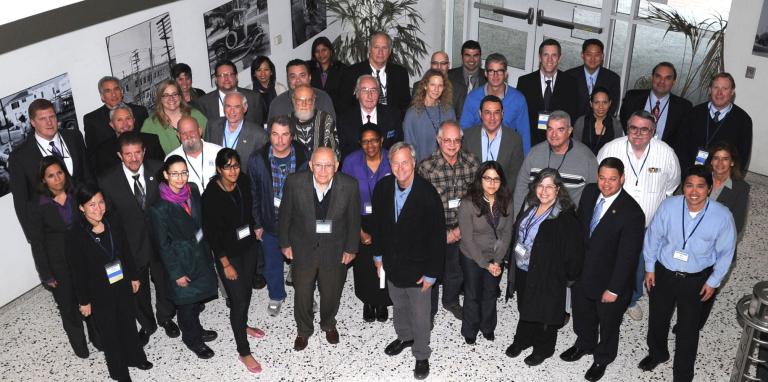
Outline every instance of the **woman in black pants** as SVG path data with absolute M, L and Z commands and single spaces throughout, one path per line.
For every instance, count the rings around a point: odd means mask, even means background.
M 249 180 L 246 174 L 241 172 L 241 160 L 236 150 L 225 148 L 218 152 L 215 162 L 217 174 L 211 179 L 202 197 L 203 231 L 210 245 L 216 260 L 215 264 L 230 300 L 230 320 L 240 360 L 250 372 L 257 373 L 261 371 L 261 365 L 252 357 L 247 335 L 261 339 L 265 334 L 262 330 L 247 326 L 247 316 L 252 294 L 252 280 L 256 264 L 256 243 L 252 213 L 252 199 Z

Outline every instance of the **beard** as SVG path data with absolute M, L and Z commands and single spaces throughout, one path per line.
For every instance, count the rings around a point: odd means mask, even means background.
M 300 111 L 298 110 L 294 111 L 294 114 L 297 119 L 301 122 L 305 122 L 311 119 L 315 113 L 314 109 L 310 109 L 312 110 L 304 111 Z
M 201 151 L 203 146 L 202 141 L 201 139 L 189 139 L 182 142 L 182 147 L 184 152 L 186 153 L 197 152 Z

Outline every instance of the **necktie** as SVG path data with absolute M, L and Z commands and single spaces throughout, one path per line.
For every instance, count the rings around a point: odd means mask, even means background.
M 57 158 L 61 160 L 65 159 L 61 151 L 56 147 L 54 142 L 52 141 L 48 144 L 50 144 L 50 150 L 53 155 Z
M 387 105 L 387 103 L 386 86 L 382 84 L 382 82 L 380 76 L 380 70 L 376 70 L 376 77 L 379 87 L 379 98 L 378 103 L 380 104 Z
M 134 179 L 133 190 L 135 198 L 140 207 L 140 208 L 144 209 L 145 192 L 144 189 L 139 181 L 140 174 L 131 175 Z
M 594 77 L 592 76 L 589 77 L 589 82 L 588 91 L 591 96 L 592 92 L 592 91 L 594 87 Z
M 719 117 L 721 113 L 720 111 L 715 111 L 714 114 L 714 118 L 713 118 L 716 123 L 719 123 Z M 52 144 L 54 143 L 52 142 L 51 142 Z
M 544 93 L 544 103 L 545 111 L 549 111 L 550 109 L 550 104 L 552 95 L 552 91 L 551 84 L 552 80 L 546 80 L 545 83 L 546 83 L 546 87 Z
M 472 91 L 474 86 L 472 82 L 472 75 L 470 74 L 467 79 L 467 94 L 471 92 Z
M 657 100 L 655 105 L 652 110 L 652 113 L 655 117 L 657 124 L 660 116 L 660 102 L 661 101 Z
M 369 113 L 367 116 L 366 114 L 367 122 L 367 123 L 371 123 L 371 116 Z
M 590 224 L 590 238 L 592 234 L 592 233 L 598 224 L 599 223 L 603 205 L 605 201 L 605 199 L 601 197 L 598 202 L 594 210 L 592 218 Z

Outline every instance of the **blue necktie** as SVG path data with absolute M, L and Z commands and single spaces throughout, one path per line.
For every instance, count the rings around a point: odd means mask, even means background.
M 592 218 L 590 224 L 590 238 L 598 223 L 599 223 L 603 205 L 605 201 L 605 199 L 601 197 L 598 202 L 594 210 Z
M 61 151 L 56 147 L 54 142 L 52 141 L 49 143 L 51 148 L 50 150 L 53 155 L 60 160 L 62 160 L 65 158 L 64 157 Z

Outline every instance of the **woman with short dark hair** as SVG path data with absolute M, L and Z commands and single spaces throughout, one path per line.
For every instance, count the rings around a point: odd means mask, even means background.
M 589 102 L 591 112 L 580 117 L 574 122 L 572 135 L 573 139 L 584 144 L 596 155 L 603 146 L 615 138 L 623 136 L 622 126 L 617 118 L 608 113 L 612 105 L 610 98 L 608 89 L 601 86 L 597 86 L 593 89 Z

